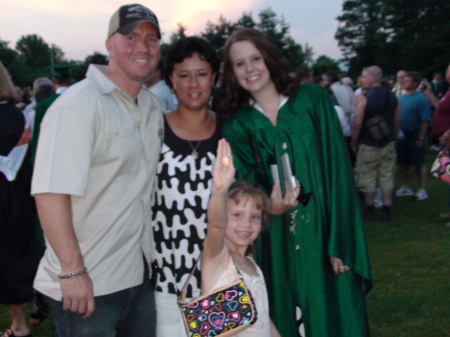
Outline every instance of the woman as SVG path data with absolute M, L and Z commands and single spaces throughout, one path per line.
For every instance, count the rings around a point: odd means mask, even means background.
M 189 37 L 177 40 L 167 53 L 164 74 L 167 83 L 176 94 L 178 101 L 177 109 L 164 115 L 165 125 L 164 143 L 162 147 L 160 160 L 157 170 L 158 176 L 153 208 L 153 230 L 155 245 L 155 258 L 152 264 L 156 303 L 158 312 L 157 325 L 157 336 L 162 337 L 183 336 L 185 332 L 177 302 L 177 293 L 182 287 L 202 249 L 207 227 L 206 214 L 212 183 L 212 171 L 224 118 L 207 109 L 219 64 L 218 59 L 212 46 L 201 38 Z M 201 286 L 199 271 L 191 280 L 187 295 L 189 297 L 199 296 Z
M 246 180 L 261 187 L 271 195 L 273 222 L 268 233 L 262 235 L 256 247 L 257 259 L 265 274 L 269 295 L 272 319 L 282 336 L 333 337 L 359 337 L 368 335 L 363 292 L 363 280 L 366 284 L 366 292 L 370 287 L 370 270 L 358 199 L 346 148 L 338 120 L 326 92 L 317 85 L 305 84 L 299 86 L 289 75 L 289 68 L 274 45 L 270 43 L 264 35 L 253 29 L 242 29 L 233 33 L 225 45 L 224 58 L 224 109 L 232 114 L 223 130 L 223 135 L 232 146 L 238 180 Z M 288 192 L 282 200 L 279 190 L 286 186 L 275 182 L 271 172 L 271 165 L 279 163 L 282 153 L 288 153 L 292 173 L 301 184 L 300 204 Z M 311 199 L 304 198 L 307 191 L 312 193 Z
M 18 166 L 12 165 L 18 169 L 1 170 L 0 175 L 0 304 L 7 304 L 11 320 L 11 325 L 4 333 L 0 332 L 0 336 L 32 336 L 26 321 L 23 304 L 29 302 L 33 299 L 33 283 L 39 260 L 37 248 L 37 241 L 33 225 L 34 202 L 30 194 L 31 177 L 32 173 L 28 155 L 21 156 Z M 25 117 L 19 109 L 15 107 L 13 98 L 15 90 L 7 71 L 0 62 L 0 156 L 6 158 L 14 148 L 28 144 L 29 140 L 29 129 L 25 127 L 26 123 Z M 32 305 L 30 310 L 37 311 L 36 307 Z

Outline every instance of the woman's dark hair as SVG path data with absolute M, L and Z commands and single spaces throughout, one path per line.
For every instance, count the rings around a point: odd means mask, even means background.
M 230 187 L 228 191 L 228 199 L 234 201 L 237 205 L 241 202 L 245 201 L 246 198 L 251 198 L 255 201 L 256 208 L 262 210 L 262 226 L 261 230 L 265 230 L 268 229 L 270 221 L 270 215 L 268 211 L 270 207 L 270 200 L 268 196 L 260 189 L 256 187 L 250 183 L 245 181 L 235 181 Z
M 242 41 L 249 41 L 257 48 L 262 55 L 266 66 L 268 68 L 272 82 L 273 82 L 278 93 L 287 96 L 293 95 L 298 89 L 299 81 L 294 77 L 290 76 L 291 69 L 290 65 L 282 55 L 277 47 L 262 33 L 254 29 L 248 28 L 244 28 L 236 31 L 229 37 L 225 45 L 224 54 L 224 69 L 222 91 L 222 108 L 228 114 L 233 113 L 236 108 L 247 103 L 251 96 L 250 93 L 240 86 L 235 76 L 232 61 L 230 55 L 230 48 L 234 43 Z
M 194 53 L 198 53 L 201 59 L 204 60 L 210 64 L 213 74 L 217 73 L 219 68 L 220 62 L 212 45 L 204 39 L 193 36 L 191 37 L 182 38 L 173 43 L 169 49 L 165 58 L 164 71 L 163 71 L 166 84 L 171 88 L 173 87 L 169 77 L 172 75 L 175 64 L 183 62 L 187 58 L 192 57 Z

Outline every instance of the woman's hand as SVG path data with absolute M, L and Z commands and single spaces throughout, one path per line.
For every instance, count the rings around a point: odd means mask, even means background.
M 330 261 L 332 265 L 334 273 L 337 274 L 344 273 L 350 270 L 350 269 L 348 266 L 344 265 L 342 260 L 338 258 L 332 257 L 330 257 Z
M 213 176 L 214 188 L 218 190 L 222 190 L 227 191 L 234 179 L 235 171 L 230 145 L 228 143 L 225 139 L 221 139 L 218 144 L 216 162 L 214 167 Z
M 269 213 L 273 215 L 279 215 L 283 214 L 287 212 L 298 205 L 297 198 L 300 192 L 299 184 L 296 185 L 298 186 L 295 190 L 293 195 L 287 192 L 283 199 L 280 193 L 279 183 L 275 182 L 270 196 L 271 200 L 271 207 Z M 288 190 L 287 186 L 285 190 Z

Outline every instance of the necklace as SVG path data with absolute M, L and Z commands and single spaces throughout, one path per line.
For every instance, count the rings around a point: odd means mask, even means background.
M 192 144 L 191 141 L 187 141 L 192 150 L 191 156 L 196 160 L 198 157 L 198 153 L 197 148 L 198 150 L 200 143 L 203 141 L 199 140 L 201 141 L 198 141 L 196 145 L 195 144 L 195 148 Z

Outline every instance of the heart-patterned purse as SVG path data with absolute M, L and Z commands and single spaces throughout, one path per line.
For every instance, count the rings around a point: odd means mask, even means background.
M 246 286 L 238 268 L 236 267 L 239 278 L 231 284 L 212 291 L 207 294 L 195 298 L 189 303 L 185 303 L 186 293 L 186 289 L 190 278 L 193 274 L 197 267 L 198 261 L 197 261 L 181 292 L 178 301 L 187 333 L 188 337 L 200 337 L 227 336 L 234 335 L 248 328 L 257 321 L 257 312 L 254 300 L 249 289 Z

